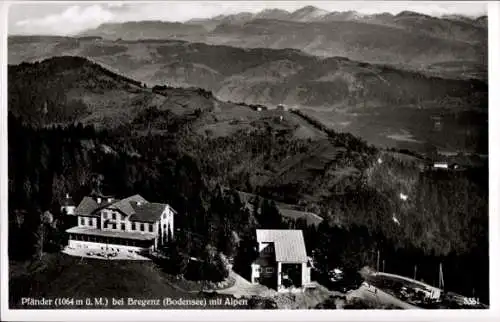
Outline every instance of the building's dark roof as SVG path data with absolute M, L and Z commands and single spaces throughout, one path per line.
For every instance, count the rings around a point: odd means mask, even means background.
M 278 204 L 278 208 L 282 216 L 293 220 L 302 219 L 306 221 L 307 225 L 313 225 L 318 226 L 323 220 L 323 218 L 313 213 L 289 208 L 285 206 L 280 206 L 282 205 Z
M 76 216 L 77 215 L 90 215 L 98 208 L 98 204 L 97 203 L 93 198 L 85 196 L 78 206 L 75 211 Z
M 109 206 L 109 208 L 114 208 L 121 211 L 124 214 L 128 216 L 133 215 L 135 212 L 133 206 L 132 208 L 132 204 L 141 203 L 147 203 L 148 201 L 141 196 L 137 194 L 121 200 L 114 201 L 116 202 Z
M 167 205 L 160 203 L 143 203 L 139 204 L 135 203 L 130 203 L 135 213 L 130 216 L 129 220 L 133 221 L 137 221 L 154 222 L 158 220 L 163 212 L 163 211 Z
M 275 251 L 276 261 L 288 263 L 303 263 L 307 262 L 307 256 L 305 244 L 302 232 L 301 230 L 277 230 L 256 229 L 257 241 L 260 243 L 273 243 Z
M 129 220 L 135 221 L 154 222 L 158 220 L 163 212 L 167 204 L 157 203 L 150 203 L 140 195 L 136 194 L 127 198 L 119 200 L 115 200 L 110 202 L 104 201 L 99 205 L 92 197 L 84 197 L 76 209 L 74 214 L 82 216 L 90 216 L 95 215 L 97 211 L 106 208 L 118 210 L 126 216 L 130 216 Z

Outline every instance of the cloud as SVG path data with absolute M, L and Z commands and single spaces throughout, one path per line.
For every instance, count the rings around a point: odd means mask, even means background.
M 105 5 L 110 8 L 120 8 L 124 6 L 124 3 L 120 1 L 116 1 L 108 3 Z
M 438 16 L 445 14 L 483 15 L 487 13 L 487 5 L 483 3 L 464 3 L 442 2 L 387 1 L 383 2 L 377 1 L 317 1 L 209 1 L 172 1 L 148 3 L 136 3 L 116 1 L 107 3 L 93 4 L 67 5 L 46 3 L 33 5 L 29 8 L 23 4 L 13 5 L 9 13 L 9 25 L 10 33 L 25 34 L 47 34 L 64 35 L 73 34 L 90 28 L 94 28 L 103 23 L 110 22 L 138 21 L 143 20 L 185 21 L 195 18 L 208 18 L 223 14 L 233 14 L 241 12 L 257 12 L 264 9 L 277 8 L 293 11 L 308 5 L 313 5 L 329 11 L 344 11 L 353 10 L 366 14 L 386 12 L 394 14 L 407 10 Z
M 66 35 L 75 33 L 87 28 L 91 28 L 96 27 L 102 23 L 112 21 L 116 16 L 110 11 L 105 9 L 100 5 L 92 5 L 90 6 L 72 6 L 57 14 L 51 14 L 38 18 L 29 18 L 21 20 L 15 23 L 22 33 L 53 34 L 62 34 Z

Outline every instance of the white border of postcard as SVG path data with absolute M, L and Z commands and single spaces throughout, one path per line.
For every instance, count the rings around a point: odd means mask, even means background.
M 489 166 L 489 195 L 490 281 L 490 309 L 483 310 L 356 310 L 247 310 L 243 312 L 238 310 L 37 310 L 8 310 L 8 284 L 7 229 L 7 182 L 7 85 L 7 11 L 8 3 L 0 0 L 0 47 L 1 95 L 0 122 L 1 172 L 0 198 L 1 222 L 0 226 L 1 238 L 1 278 L 0 285 L 1 313 L 0 320 L 9 321 L 177 321 L 310 321 L 390 321 L 398 320 L 411 321 L 499 321 L 500 317 L 499 289 L 500 285 L 499 247 L 499 238 L 500 226 L 499 222 L 500 178 L 500 156 L 499 141 L 494 139 L 500 136 L 500 56 L 500 23 L 500 1 L 480 1 L 488 4 L 489 60 Z M 113 2 L 111 1 L 78 1 L 82 2 Z M 50 2 L 64 3 L 65 1 L 45 1 Z M 22 1 L 11 1 L 9 3 L 18 3 Z M 75 0 L 67 2 L 75 5 Z M 454 1 L 458 2 L 480 2 L 471 1 Z M 25 2 L 42 2 L 40 1 L 23 1 Z M 129 1 L 139 3 L 142 1 Z M 303 1 L 306 6 L 308 1 Z

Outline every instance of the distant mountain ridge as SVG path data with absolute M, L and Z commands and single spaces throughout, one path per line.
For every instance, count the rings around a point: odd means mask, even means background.
M 299 21 L 323 21 L 328 20 L 329 17 L 369 18 L 385 16 L 386 17 L 419 17 L 445 19 L 466 21 L 471 23 L 488 17 L 484 15 L 480 16 L 470 16 L 457 14 L 451 15 L 429 15 L 406 10 L 396 14 L 388 13 L 388 12 L 372 14 L 364 14 L 353 10 L 343 11 L 329 11 L 309 5 L 291 12 L 283 9 L 265 9 L 259 12 L 255 13 L 246 12 L 242 13 L 226 15 L 219 15 L 212 18 L 198 19 L 197 18 L 186 21 L 187 24 L 197 24 L 203 21 L 216 20 L 221 21 L 225 19 L 230 20 L 236 20 L 232 18 L 261 19 L 286 20 Z
M 111 40 L 176 39 L 209 44 L 248 48 L 298 49 L 310 54 L 322 57 L 344 56 L 354 60 L 380 64 L 388 64 L 423 69 L 433 64 L 447 62 L 474 62 L 474 64 L 487 66 L 487 17 L 470 18 L 464 16 L 436 17 L 408 11 L 404 11 L 396 15 L 388 13 L 368 15 L 353 11 L 337 12 L 328 12 L 312 6 L 307 6 L 301 9 L 291 12 L 279 9 L 267 9 L 257 13 L 244 12 L 228 15 L 221 15 L 207 19 L 192 19 L 184 23 L 152 21 L 117 23 L 107 23 L 96 28 L 82 32 L 77 36 L 96 36 Z

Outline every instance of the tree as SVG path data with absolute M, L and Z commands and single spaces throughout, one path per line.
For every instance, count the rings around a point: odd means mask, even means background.
M 182 275 L 186 273 L 188 262 L 188 258 L 181 253 L 177 243 L 171 242 L 168 251 L 168 258 L 167 262 L 168 268 L 169 273 L 176 275 Z
M 46 242 L 47 232 L 47 226 L 51 224 L 53 219 L 51 214 L 47 211 L 41 214 L 37 211 L 39 218 L 36 227 L 33 232 L 33 237 L 35 241 L 34 247 L 35 251 L 35 256 L 40 260 L 42 259 L 44 251 L 44 247 Z
M 250 280 L 251 276 L 251 265 L 255 260 L 258 256 L 258 244 L 255 237 L 255 234 L 250 234 L 243 237 L 239 244 L 237 253 L 234 259 L 234 270 L 246 279 Z
M 213 246 L 207 245 L 202 255 L 201 259 L 203 263 L 202 265 L 202 269 L 204 277 L 203 280 L 214 282 L 219 282 L 224 280 L 228 276 L 229 272 L 221 256 Z
M 259 222 L 261 228 L 266 229 L 282 229 L 286 227 L 282 219 L 281 214 L 274 201 L 264 200 L 262 203 Z

